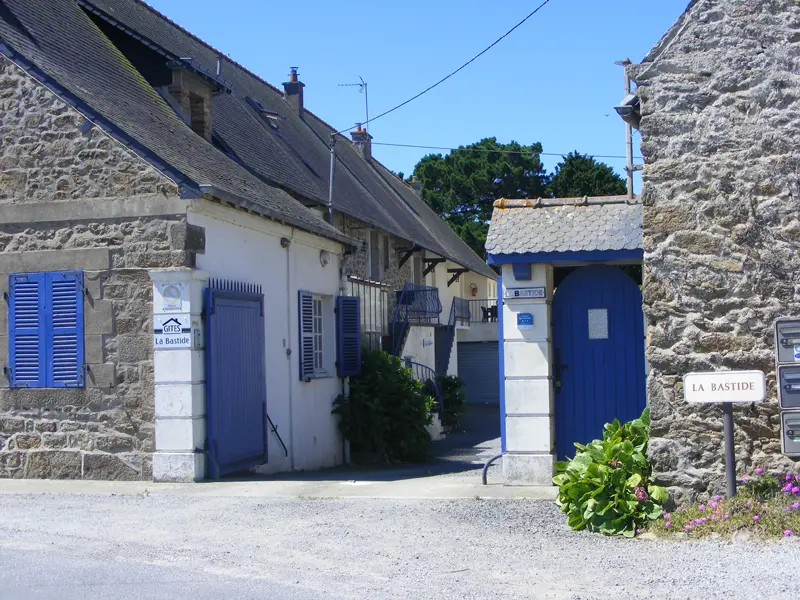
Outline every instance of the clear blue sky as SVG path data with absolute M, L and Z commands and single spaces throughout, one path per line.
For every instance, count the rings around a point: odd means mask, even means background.
M 501 43 L 445 83 L 405 107 L 371 124 L 370 130 L 376 142 L 455 147 L 495 135 L 501 141 L 542 142 L 545 152 L 565 153 L 574 150 L 592 154 L 624 155 L 624 125 L 612 109 L 622 98 L 622 71 L 613 62 L 628 57 L 638 63 L 685 9 L 689 0 L 662 0 L 633 3 L 628 0 L 553 0 Z M 155 8 L 277 87 L 286 80 L 290 66 L 297 66 L 305 88 L 305 106 L 339 129 L 364 120 L 364 98 L 356 88 L 337 87 L 342 83 L 356 83 L 361 75 L 368 84 L 370 113 L 373 117 L 427 87 L 483 49 L 535 8 L 541 0 L 409 0 L 399 3 L 370 0 L 227 0 L 149 0 Z M 410 174 L 419 158 L 432 151 L 374 146 L 373 155 L 393 170 Z M 602 159 L 622 174 L 625 160 Z M 546 156 L 545 165 L 552 170 L 559 158 Z

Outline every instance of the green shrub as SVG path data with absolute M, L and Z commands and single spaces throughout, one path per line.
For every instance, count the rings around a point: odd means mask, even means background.
M 643 526 L 647 521 L 657 519 L 662 513 L 662 505 L 670 496 L 665 488 L 650 484 L 651 469 L 646 453 L 649 436 L 649 409 L 645 409 L 641 417 L 623 425 L 616 420 L 605 426 L 602 440 L 595 440 L 586 445 L 575 444 L 578 451 L 572 460 L 556 463 L 557 475 L 552 479 L 559 488 L 558 504 L 568 517 L 568 526 L 577 530 L 585 528 L 606 534 L 619 534 L 632 538 L 639 527 Z
M 441 419 L 444 428 L 450 430 L 457 428 L 465 410 L 465 395 L 462 390 L 463 386 L 463 380 L 456 376 L 442 375 L 437 375 L 437 382 L 442 398 L 444 409 Z M 430 381 L 426 383 L 426 389 L 432 396 L 434 393 Z
M 344 435 L 350 442 L 353 455 L 371 456 L 380 461 L 422 462 L 427 457 L 430 446 L 430 436 L 425 428 L 432 422 L 431 412 L 435 403 L 434 398 L 425 393 L 423 384 L 413 379 L 412 373 L 399 358 L 378 350 L 363 350 L 362 355 L 362 372 L 360 376 L 351 378 L 349 397 L 339 396 L 335 401 L 332 412 L 340 417 L 339 427 Z

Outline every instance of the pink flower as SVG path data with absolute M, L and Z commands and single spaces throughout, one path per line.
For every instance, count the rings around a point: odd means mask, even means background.
M 728 518 L 729 520 L 729 515 L 727 514 L 723 516 L 723 519 L 727 520 Z
M 787 474 L 785 477 L 785 481 L 789 482 L 790 481 L 792 480 L 792 474 Z
M 755 471 L 756 474 L 760 474 L 763 473 L 763 469 L 759 467 L 760 468 L 756 468 Z
M 720 495 L 715 495 L 714 497 L 713 495 L 713 500 L 718 501 L 722 498 L 721 497 Z
M 671 522 L 667 521 L 666 523 L 665 521 L 665 526 L 666 528 L 670 528 L 671 526 Z
M 717 520 L 717 516 L 716 515 L 712 515 L 711 518 L 712 522 L 713 521 Z
M 784 529 L 783 535 L 787 537 L 791 536 L 792 534 L 791 530 L 787 530 L 789 529 L 785 530 Z
M 690 526 L 692 525 L 684 525 L 684 529 L 687 531 L 690 531 L 692 527 Z
M 792 511 L 790 506 L 786 506 L 785 509 L 787 513 Z
M 641 502 L 645 501 L 648 499 L 648 495 L 646 491 L 643 487 L 638 487 L 634 488 L 634 494 L 637 500 Z
M 705 505 L 703 504 L 699 504 L 698 506 L 698 510 L 702 511 L 705 510 Z
M 752 507 L 751 506 L 751 502 L 749 501 L 747 501 L 746 506 L 748 508 Z
M 671 514 L 669 513 L 665 513 L 663 516 L 663 518 L 667 521 L 669 521 L 671 518 Z
M 800 487 L 796 486 L 795 486 L 791 489 L 791 493 L 796 495 L 796 494 L 800 493 Z
M 710 506 L 713 508 L 717 508 L 718 504 L 718 503 L 712 500 L 710 503 Z
M 759 515 L 754 515 L 753 520 L 755 521 L 759 521 Z
M 795 502 L 792 504 L 792 508 L 796 510 L 799 508 L 800 508 L 800 502 Z

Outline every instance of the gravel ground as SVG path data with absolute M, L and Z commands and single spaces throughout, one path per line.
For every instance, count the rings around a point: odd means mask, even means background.
M 159 598 L 363 598 L 482 599 L 717 598 L 793 598 L 792 583 L 800 565 L 800 544 L 793 541 L 743 545 L 718 542 L 625 540 L 569 531 L 555 505 L 543 501 L 307 499 L 51 494 L 3 494 L 0 498 L 0 592 L 0 598 Z M 56 593 L 52 579 L 60 577 L 71 594 Z M 69 578 L 70 570 L 81 569 L 81 578 Z M 120 588 L 108 589 L 117 576 Z M 62 565 L 57 571 L 42 565 Z

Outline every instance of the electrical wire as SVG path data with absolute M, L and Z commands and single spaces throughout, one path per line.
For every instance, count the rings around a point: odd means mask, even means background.
M 403 102 L 363 123 L 365 125 L 393 112 L 415 100 L 438 86 L 459 72 L 491 49 L 536 14 L 550 2 L 550 0 L 545 0 L 541 4 L 513 27 L 487 47 L 456 69 L 435 83 Z M 348 127 L 336 132 L 337 135 L 353 129 L 353 127 Z
M 424 149 L 469 152 L 477 152 L 490 153 L 492 152 L 510 154 L 534 154 L 529 150 L 508 150 L 496 149 L 468 148 L 462 147 L 458 148 L 448 147 L 390 143 L 378 142 L 371 141 L 371 145 L 377 145 L 395 147 Z M 592 158 L 621 159 L 627 159 L 627 156 L 621 155 L 611 155 L 585 154 Z M 552 156 L 565 157 L 568 153 L 558 153 L 538 152 L 537 155 L 544 156 Z M 643 157 L 632 157 L 637 160 L 643 160 Z

